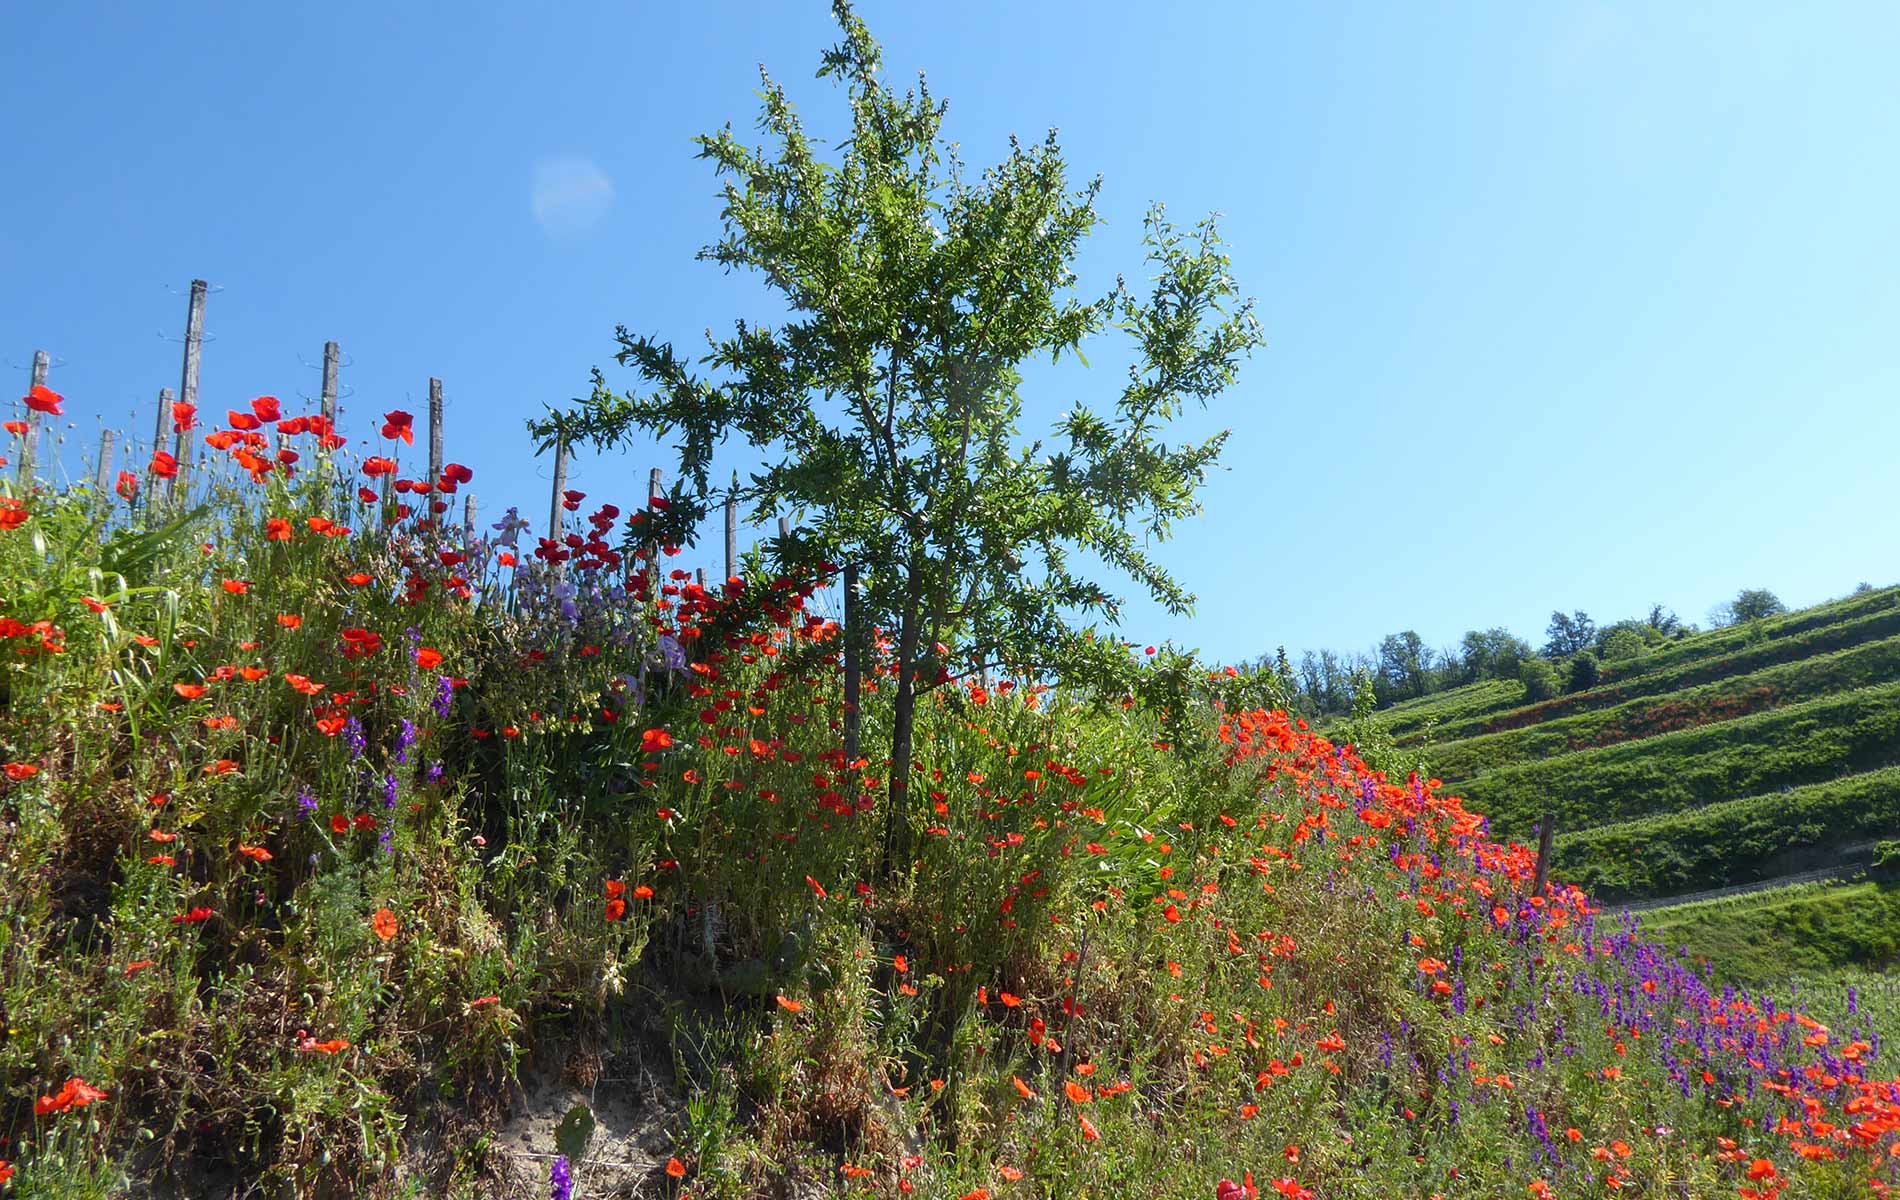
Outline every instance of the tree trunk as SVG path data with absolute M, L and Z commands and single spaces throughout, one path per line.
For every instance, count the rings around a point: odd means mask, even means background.
M 921 632 L 920 591 L 913 575 L 901 620 L 897 650 L 898 682 L 893 705 L 892 750 L 889 769 L 883 872 L 887 879 L 894 877 L 899 869 L 907 865 L 909 856 L 908 789 L 911 767 L 916 696 L 916 652 Z

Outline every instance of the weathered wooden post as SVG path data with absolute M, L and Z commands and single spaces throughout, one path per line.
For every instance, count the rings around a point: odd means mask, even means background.
M 729 580 L 737 576 L 737 503 L 735 494 L 737 486 L 737 472 L 733 471 L 732 488 L 728 493 L 724 504 L 725 534 L 725 577 Z
M 648 561 L 647 576 L 649 598 L 658 599 L 661 574 L 659 568 L 660 542 L 649 524 L 647 536 L 647 555 Z M 657 512 L 653 505 L 653 501 L 663 496 L 663 473 L 661 468 L 655 467 L 649 471 L 649 512 Z
M 26 414 L 26 430 L 21 440 L 21 453 L 17 468 L 17 478 L 20 489 L 24 491 L 30 488 L 33 482 L 42 417 L 38 411 L 29 409 Z M 45 386 L 50 367 L 50 357 L 45 350 L 36 350 L 33 356 L 30 378 L 30 390 Z
M 165 387 L 159 390 L 158 409 L 152 446 L 153 456 L 145 472 L 143 503 L 148 515 L 159 502 L 159 492 L 166 482 L 153 472 L 157 454 L 164 451 L 174 402 L 174 394 L 171 388 Z
M 325 342 L 323 354 L 320 411 L 326 425 L 334 426 L 337 415 L 338 379 L 340 356 L 340 345 L 334 340 Z
M 440 480 L 444 465 L 443 397 L 441 379 L 429 377 L 429 416 L 428 454 L 429 469 L 428 480 L 432 483 Z
M 154 455 L 164 449 L 175 395 L 170 387 L 164 387 L 159 390 L 158 406 L 152 448 Z
M 209 288 L 205 280 L 199 279 L 191 283 L 179 402 L 194 409 L 197 405 L 205 304 Z M 187 486 L 187 473 L 192 455 L 192 438 L 188 429 L 177 430 L 173 454 L 178 464 L 178 473 L 168 488 L 168 493 L 175 493 Z
M 547 537 L 551 540 L 559 540 L 563 523 L 563 504 L 567 481 L 568 459 L 568 446 L 564 435 L 557 435 L 556 453 Z
M 1542 816 L 1533 890 L 1533 896 L 1542 896 L 1546 887 L 1554 837 L 1554 814 L 1547 810 Z
M 465 548 L 473 545 L 475 538 L 477 507 L 476 497 L 472 493 L 465 495 L 463 519 L 463 529 Z
M 115 430 L 107 429 L 100 433 L 99 455 L 95 480 L 96 492 L 106 496 L 111 480 L 115 444 L 117 436 Z

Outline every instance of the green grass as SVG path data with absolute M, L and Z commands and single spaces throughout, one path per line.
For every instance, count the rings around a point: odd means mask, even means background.
M 1491 681 L 1441 695 L 1450 702 L 1444 712 L 1426 715 L 1438 722 L 1430 731 L 1433 741 L 1442 742 L 1525 727 L 1579 713 L 1614 706 L 1639 697 L 1660 695 L 1781 664 L 1838 651 L 1900 634 L 1900 607 L 1889 607 L 1804 629 L 1781 638 L 1751 643 L 1726 653 L 1621 673 L 1596 687 L 1535 704 L 1524 705 L 1522 687 L 1513 681 Z M 1414 744 L 1425 736 L 1425 719 L 1418 710 L 1404 711 L 1401 705 L 1381 712 L 1380 720 L 1401 744 Z
M 1208 1198 L 1222 1178 L 1295 1179 L 1327 1200 L 1523 1195 L 1533 1176 L 1559 1186 L 1613 1173 L 1628 1195 L 1734 1195 L 1743 1169 L 1723 1140 L 1780 1163 L 1803 1200 L 1860 1196 L 1887 1148 L 1837 1164 L 1800 1163 L 1773 1121 L 1787 1103 L 1764 1088 L 1738 1109 L 1675 1086 L 1668 1044 L 1609 1027 L 1596 997 L 1637 994 L 1665 1028 L 1707 1021 L 1707 996 L 1679 972 L 1657 984 L 1653 949 L 1582 950 L 1582 893 L 1531 895 L 1532 855 L 1479 837 L 1477 819 L 1441 794 L 1408 786 L 1397 754 L 1367 764 L 1265 712 L 1251 682 L 1169 654 L 1130 662 L 1124 689 L 942 688 L 919 705 L 916 785 L 896 809 L 884 777 L 892 710 L 889 659 L 869 663 L 861 763 L 844 763 L 837 631 L 764 570 L 733 601 L 645 600 L 609 565 L 568 565 L 574 611 L 551 594 L 552 572 L 356 499 L 352 474 L 249 480 L 212 457 L 194 468 L 193 513 L 102 506 L 83 490 L 8 503 L 0 541 L 0 822 L 0 1148 L 23 1198 L 209 1193 L 219 1171 L 265 1195 L 494 1196 L 517 1162 L 497 1135 L 531 1068 L 596 1083 L 602 1060 L 650 1064 L 638 1086 L 665 1108 L 637 1194 L 729 1200 L 760 1195 L 923 1196 Z M 1826 935 L 1820 962 L 1878 959 L 1829 913 L 1760 936 Z M 85 1110 L 35 1112 L 78 1076 L 107 1095 Z M 1570 1137 L 1545 1145 L 1525 1123 L 1531 1106 Z M 1813 706 L 1816 731 L 1853 727 L 1854 712 Z M 885 819 L 895 813 L 911 848 L 887 862 Z M 1720 1049 L 1713 1065 L 1732 1081 L 1757 1069 Z M 668 666 L 659 631 L 677 634 L 690 665 Z M 547 1195 L 545 1159 L 513 1193 Z
M 1610 664 L 1606 670 L 1607 682 L 1644 675 L 1700 659 L 1730 654 L 1764 641 L 1775 641 L 1791 638 L 1812 631 L 1900 607 L 1900 585 L 1874 590 L 1755 623 L 1706 632 L 1668 644 L 1627 663 Z
M 1848 965 L 1875 967 L 1891 962 L 1900 951 L 1900 889 L 1868 881 L 1798 885 L 1726 899 L 1655 910 L 1640 915 L 1641 932 L 1665 946 L 1685 949 L 1694 963 L 1712 965 L 1721 980 L 1755 987 L 1775 983 L 1796 974 L 1823 972 Z
M 1547 721 L 1529 727 L 1473 737 L 1434 746 L 1427 755 L 1434 774 L 1447 781 L 1463 781 L 1501 767 L 1654 736 L 1900 679 L 1900 635 L 1854 648 L 1729 677 L 1718 682 L 1624 702 L 1616 706 Z
M 1552 875 L 1580 886 L 1604 902 L 1666 896 L 1770 878 L 1787 871 L 1782 861 L 1789 852 L 1874 840 L 1900 831 L 1900 766 L 1831 781 L 1561 834 L 1555 840 Z
M 1488 772 L 1458 789 L 1473 810 L 1490 814 L 1496 829 L 1518 835 L 1529 830 L 1544 812 L 1554 813 L 1560 830 L 1574 830 L 1761 793 L 1770 789 L 1814 783 L 1900 761 L 1900 683 L 1810 701 L 1737 720 Z

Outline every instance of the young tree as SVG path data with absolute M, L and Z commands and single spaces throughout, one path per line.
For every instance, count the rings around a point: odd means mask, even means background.
M 1519 663 L 1519 678 L 1524 687 L 1526 701 L 1535 703 L 1550 699 L 1556 695 L 1559 685 L 1559 677 L 1556 668 L 1543 658 L 1527 657 Z
M 1744 623 L 1749 621 L 1760 620 L 1784 614 L 1789 610 L 1769 589 L 1742 589 L 1728 607 L 1731 623 Z
M 1470 682 L 1483 678 L 1515 678 L 1518 673 L 1518 663 L 1532 653 L 1530 646 L 1501 626 L 1482 631 L 1476 630 L 1468 631 L 1462 639 L 1460 653 L 1465 681 Z
M 756 272 L 788 310 L 775 328 L 739 320 L 730 334 L 711 339 L 703 373 L 665 342 L 619 329 L 619 362 L 634 367 L 645 389 L 616 396 L 596 371 L 594 392 L 581 409 L 530 426 L 546 447 L 559 435 L 607 446 L 645 433 L 677 441 L 681 481 L 674 507 L 700 514 L 715 497 L 709 474 L 715 446 L 737 434 L 763 456 L 764 466 L 734 492 L 759 521 L 791 508 L 807 513 L 804 533 L 783 548 L 785 568 L 808 570 L 836 561 L 864 563 L 861 612 L 894 633 L 896 668 L 888 769 L 886 869 L 906 862 L 914 716 L 919 695 L 953 676 L 993 666 L 1076 678 L 1126 664 L 1122 645 L 1083 626 L 1119 618 L 1119 598 L 1088 574 L 1094 562 L 1132 578 L 1172 614 L 1190 612 L 1193 597 L 1149 554 L 1179 520 L 1198 513 L 1197 495 L 1227 436 L 1170 444 L 1163 435 L 1185 406 L 1217 397 L 1261 339 L 1251 300 L 1241 300 L 1212 217 L 1184 231 L 1153 207 L 1146 220 L 1148 290 L 1140 296 L 1121 282 L 1090 299 L 1076 293 L 1078 244 L 1095 228 L 1098 180 L 1073 189 L 1054 132 L 1037 145 L 1012 144 L 1002 163 L 973 176 L 941 132 L 946 109 L 922 82 L 901 96 L 879 80 L 880 49 L 846 0 L 834 0 L 843 41 L 824 55 L 818 75 L 843 84 L 851 128 L 834 162 L 806 131 L 780 84 L 764 76 L 759 124 L 771 147 L 748 148 L 727 128 L 697 141 L 724 180 L 722 236 L 699 255 L 725 269 Z M 1056 362 L 1111 326 L 1132 339 L 1132 365 L 1106 410 L 1078 401 L 1054 426 L 1055 447 L 1022 438 L 1023 370 L 1030 362 Z
M 1425 694 L 1427 671 L 1427 652 L 1421 636 L 1414 631 L 1408 630 L 1401 633 L 1385 636 L 1377 650 L 1380 677 L 1390 695 L 1396 698 L 1415 697 Z
M 1681 628 L 1681 623 L 1674 612 L 1657 603 L 1652 606 L 1646 621 L 1648 626 L 1664 637 L 1673 637 Z
M 1554 659 L 1572 655 L 1592 645 L 1595 639 L 1596 626 L 1586 612 L 1579 610 L 1568 616 L 1560 611 L 1554 611 L 1547 632 L 1547 641 L 1543 651 L 1545 656 Z

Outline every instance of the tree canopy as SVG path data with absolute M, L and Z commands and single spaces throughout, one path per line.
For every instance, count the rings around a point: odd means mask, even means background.
M 789 509 L 806 515 L 802 532 L 777 547 L 781 567 L 810 571 L 838 561 L 863 564 L 864 615 L 895 634 L 899 674 L 890 768 L 891 794 L 901 798 L 909 775 L 909 728 L 917 689 L 990 667 L 1091 679 L 1126 657 L 1121 643 L 1090 628 L 1119 618 L 1121 599 L 1094 571 L 1096 566 L 1133 580 L 1172 614 L 1189 612 L 1194 598 L 1151 554 L 1178 521 L 1199 512 L 1197 495 L 1228 435 L 1171 445 L 1163 434 L 1188 404 L 1204 404 L 1234 382 L 1240 361 L 1262 343 L 1251 300 L 1241 299 L 1213 217 L 1181 229 L 1156 205 L 1145 220 L 1147 286 L 1139 292 L 1121 279 L 1092 297 L 1078 292 L 1077 247 L 1096 228 L 1099 179 L 1074 187 L 1054 131 L 1033 145 L 1012 139 L 1001 163 L 974 174 L 942 133 L 946 109 L 922 80 L 901 95 L 880 80 L 881 50 L 847 2 L 833 7 L 843 35 L 817 73 L 842 85 L 851 129 L 834 160 L 809 134 L 782 86 L 762 72 L 761 147 L 745 145 L 728 126 L 697 141 L 723 181 L 722 235 L 699 256 L 726 269 L 755 272 L 784 303 L 786 319 L 773 327 L 739 320 L 694 363 L 661 338 L 618 330 L 618 362 L 635 369 L 642 387 L 616 395 L 600 375 L 582 407 L 531 425 L 545 447 L 560 438 L 610 445 L 643 434 L 676 440 L 681 478 L 674 504 L 686 524 L 714 503 L 713 454 L 725 439 L 741 437 L 764 461 L 732 494 L 761 521 Z M 1045 442 L 1022 431 L 1024 367 L 1082 357 L 1083 343 L 1112 329 L 1128 337 L 1131 361 L 1105 403 L 1074 399 Z

